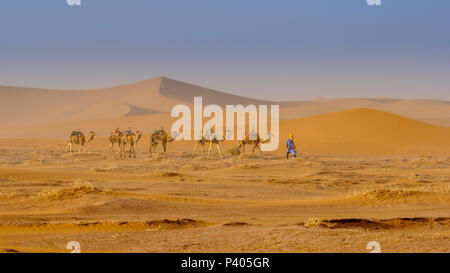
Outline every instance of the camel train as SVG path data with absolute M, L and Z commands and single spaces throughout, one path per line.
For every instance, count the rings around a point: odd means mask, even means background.
M 133 131 L 129 129 L 123 132 L 118 127 L 109 135 L 109 145 L 108 152 L 120 157 L 132 157 L 136 158 L 136 151 L 138 147 L 138 144 L 142 137 L 143 133 L 142 131 Z M 225 140 L 224 138 L 220 139 L 215 134 L 213 129 L 209 129 L 205 134 L 202 133 L 201 139 L 197 140 L 190 157 L 193 158 L 198 147 L 201 147 L 201 153 L 203 157 L 205 153 L 205 145 L 209 144 L 208 150 L 206 158 L 209 159 L 212 148 L 214 144 L 218 151 L 220 158 L 223 159 L 223 154 L 220 146 Z M 162 128 L 154 131 L 150 137 L 149 155 L 156 153 L 156 149 L 160 143 L 163 150 L 162 156 L 167 159 L 167 144 L 173 142 L 175 139 L 171 136 Z M 86 144 L 94 140 L 96 133 L 91 130 L 86 137 L 80 130 L 76 130 L 70 135 L 66 150 L 66 152 L 73 152 L 73 145 L 79 145 L 79 152 L 87 152 L 86 148 Z M 253 146 L 253 153 L 258 149 L 262 155 L 262 151 L 260 145 L 270 141 L 270 135 L 266 140 L 262 140 L 258 133 L 251 138 L 247 132 L 245 138 L 239 141 L 239 145 L 238 147 L 239 153 L 245 153 L 245 146 L 248 145 Z M 114 148 L 117 143 L 119 151 L 114 154 Z M 128 144 L 128 149 L 126 148 Z

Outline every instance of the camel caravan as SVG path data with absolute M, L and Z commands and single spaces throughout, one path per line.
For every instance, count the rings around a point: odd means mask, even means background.
M 117 157 L 131 157 L 136 158 L 136 152 L 138 149 L 138 144 L 142 137 L 143 133 L 142 131 L 133 131 L 130 129 L 123 131 L 117 128 L 111 132 L 108 139 L 109 145 L 107 152 L 112 154 Z M 192 151 L 191 158 L 193 158 L 198 147 L 201 147 L 201 155 L 205 157 L 205 146 L 208 145 L 208 151 L 205 159 L 210 159 L 210 154 L 213 146 L 216 146 L 220 159 L 223 159 L 223 154 L 220 146 L 222 145 L 226 138 L 219 139 L 211 127 L 206 133 L 202 133 L 200 139 L 197 140 Z M 167 144 L 172 142 L 176 139 L 171 136 L 161 126 L 161 129 L 156 130 L 150 135 L 149 155 L 157 154 L 157 147 L 161 144 L 163 157 L 167 159 Z M 67 145 L 66 152 L 73 152 L 73 145 L 79 145 L 78 153 L 87 152 L 86 148 L 86 144 L 94 140 L 96 133 L 91 130 L 86 137 L 79 129 L 72 132 Z M 260 145 L 270 141 L 270 135 L 264 140 L 256 133 L 246 131 L 244 139 L 239 141 L 238 154 L 245 153 L 245 146 L 248 145 L 253 147 L 253 154 L 257 149 L 262 155 L 262 151 Z M 118 151 L 114 153 L 114 147 L 118 146 Z M 228 131 L 227 130 L 226 134 L 233 133 Z

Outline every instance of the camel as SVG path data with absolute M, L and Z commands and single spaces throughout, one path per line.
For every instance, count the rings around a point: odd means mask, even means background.
M 269 137 L 265 140 L 262 140 L 259 135 L 259 134 L 256 135 L 256 139 L 249 139 L 248 135 L 247 137 L 246 135 L 245 139 L 239 141 L 239 147 L 238 149 L 240 150 L 242 146 L 242 152 L 245 153 L 245 145 L 253 145 L 253 149 L 252 153 L 254 153 L 256 148 L 260 151 L 261 155 L 262 154 L 261 147 L 260 149 L 260 144 L 263 144 L 269 142 L 271 138 L 269 133 Z
M 87 143 L 88 143 L 93 140 L 96 135 L 96 133 L 92 131 L 90 131 L 87 138 L 86 137 L 83 133 L 79 132 L 78 134 L 72 134 L 69 139 L 69 141 L 67 145 L 66 152 L 73 152 L 73 145 L 75 144 L 80 145 L 79 147 L 79 151 L 80 153 L 83 149 L 85 153 L 86 152 L 87 152 L 85 145 Z
M 207 157 L 208 160 L 210 158 L 210 154 L 212 147 L 213 144 L 215 144 L 218 150 L 221 159 L 223 159 L 222 153 L 220 148 L 220 144 L 225 140 L 223 139 L 221 140 L 217 139 L 216 135 L 212 129 L 211 128 L 208 132 L 206 137 L 202 134 L 201 139 L 197 141 L 196 145 L 194 146 L 193 151 L 191 157 L 192 159 L 194 156 L 194 154 L 199 145 L 201 148 L 202 156 L 204 156 L 204 147 L 206 143 L 209 143 L 209 147 Z
M 135 145 L 137 146 L 138 143 L 142 136 L 142 132 L 140 131 L 136 131 L 135 133 L 123 134 L 122 134 L 120 143 L 122 144 L 118 145 L 121 147 L 120 156 L 125 155 L 125 145 L 129 145 L 130 146 L 128 152 L 130 157 L 133 155 L 134 158 L 136 158 L 136 154 Z
M 125 134 L 120 131 L 116 132 L 118 133 L 112 134 L 111 134 L 109 138 L 109 143 L 110 141 L 108 152 L 114 153 L 114 144 L 117 144 L 120 150 L 117 154 L 121 156 L 121 157 L 125 155 L 125 146 L 126 144 L 130 144 L 130 158 L 132 153 L 133 154 L 135 158 L 135 150 L 134 145 L 138 146 L 137 145 L 142 136 L 142 131 L 136 131 L 135 133 Z
M 152 149 L 156 154 L 156 147 L 157 147 L 159 143 L 161 143 L 164 151 L 163 154 L 164 158 L 166 158 L 166 154 L 167 144 L 175 140 L 174 139 L 173 137 L 168 135 L 163 129 L 159 129 L 161 130 L 156 131 L 151 135 L 150 140 L 150 144 L 149 153 L 152 154 Z
M 114 144 L 117 144 L 119 147 L 119 149 L 123 149 L 121 148 L 122 144 L 122 139 L 124 135 L 123 136 L 122 132 L 118 132 L 117 134 L 111 134 L 109 138 L 109 143 L 110 141 L 108 152 L 114 153 Z

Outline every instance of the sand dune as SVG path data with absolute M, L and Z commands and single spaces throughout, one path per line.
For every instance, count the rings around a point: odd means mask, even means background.
M 79 129 L 84 132 L 94 131 L 100 136 L 108 136 L 113 129 L 118 128 L 122 128 L 123 129 L 130 128 L 134 130 L 140 130 L 145 133 L 149 133 L 164 126 L 164 128 L 170 128 L 171 124 L 171 120 L 169 114 L 153 114 L 155 115 L 132 116 L 128 116 L 113 118 L 107 118 L 71 121 L 37 125 L 0 125 L 0 131 L 2 131 L 3 138 L 52 138 L 56 139 L 67 138 L 74 129 Z
M 100 89 L 77 91 L 49 90 L 30 88 L 0 86 L 0 124 L 16 125 L 21 124 L 45 124 L 86 119 L 117 118 L 133 115 L 147 115 L 161 112 L 168 113 L 174 105 L 181 103 L 191 105 L 195 96 L 202 96 L 205 104 L 217 104 L 221 105 L 232 104 L 279 104 L 281 108 L 280 116 L 282 120 L 306 117 L 319 114 L 361 107 L 381 110 L 398 114 L 410 118 L 445 126 L 450 126 L 450 102 L 434 100 L 405 100 L 386 98 L 358 98 L 318 99 L 310 101 L 284 101 L 276 102 L 238 96 L 162 77 L 158 77 L 137 83 Z
M 232 104 L 241 104 L 262 103 L 266 104 L 270 102 L 236 96 L 172 80 L 162 77 L 158 77 L 138 83 L 108 88 L 82 91 L 67 91 L 12 87 L 0 87 L 0 124 L 44 124 L 83 119 L 96 119 L 110 117 L 123 117 L 129 115 L 143 115 L 151 113 L 169 112 L 175 104 L 193 104 L 193 96 L 203 96 L 204 102 L 210 104 L 214 103 L 219 105 Z
M 199 96 L 203 97 L 203 103 L 208 104 L 217 104 L 223 106 L 227 104 L 241 104 L 245 105 L 252 104 L 269 104 L 273 102 L 265 100 L 261 100 L 239 96 L 234 95 L 218 91 L 213 90 L 190 84 L 178 81 L 165 78 L 161 78 L 161 82 L 159 90 L 159 95 L 176 100 L 180 100 L 186 103 L 192 104 L 194 96 Z
M 120 117 L 150 115 L 163 113 L 160 111 L 136 106 L 116 101 L 108 101 L 106 102 L 100 103 L 93 106 L 71 117 L 72 120 L 78 121 L 83 120 L 98 119 Z
M 400 100 L 391 102 L 376 106 L 377 109 L 402 115 L 414 118 L 448 118 L 450 115 L 450 101 L 434 100 L 416 99 L 418 100 Z
M 157 78 L 136 84 L 119 86 L 110 88 L 82 91 L 69 91 L 47 90 L 26 88 L 4 87 L 0 87 L 0 99 L 5 105 L 0 106 L 0 124 L 38 124 L 59 122 L 79 119 L 81 117 L 98 118 L 114 116 L 119 117 L 125 116 L 129 111 L 123 109 L 129 105 L 164 112 L 171 106 L 181 102 L 158 95 L 161 78 Z M 110 107 L 118 107 L 118 109 L 110 109 Z M 97 117 L 89 117 L 92 115 Z
M 383 104 L 373 108 L 380 110 L 396 114 L 432 124 L 450 127 L 450 101 L 434 100 L 428 100 L 423 99 L 419 100 L 401 100 Z
M 427 154 L 439 154 L 446 155 L 450 154 L 450 128 L 431 125 L 381 111 L 362 108 L 328 113 L 306 118 L 286 121 L 281 122 L 281 135 L 285 136 L 290 133 L 294 134 L 301 150 L 308 152 L 321 153 L 360 154 L 400 154 L 404 153 Z

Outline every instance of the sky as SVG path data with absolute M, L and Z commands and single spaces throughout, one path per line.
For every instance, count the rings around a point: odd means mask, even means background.
M 318 98 L 365 97 L 427 98 L 450 100 L 450 0 L 382 0 L 382 6 L 368 6 L 365 0 L 116 0 L 81 0 L 81 6 L 68 6 L 65 0 L 2 0 L 0 8 L 0 85 L 79 90 L 112 86 L 137 82 L 154 77 L 162 76 L 238 95 L 275 100 L 298 100 Z

